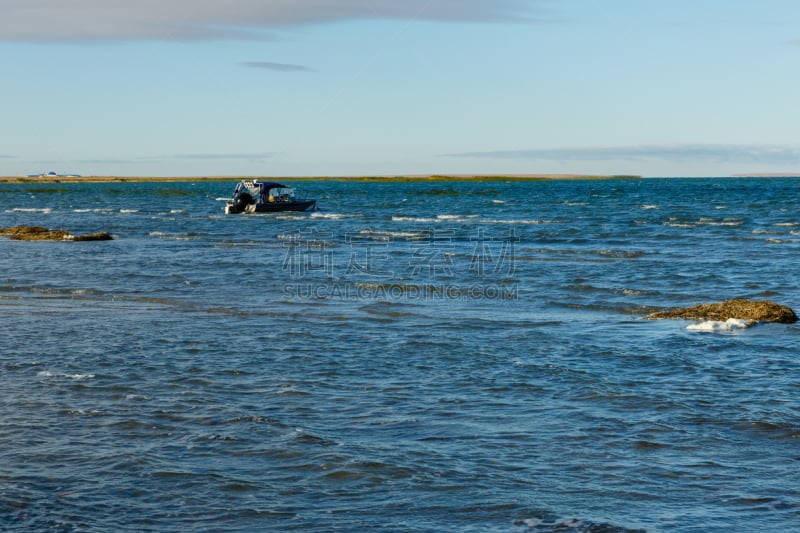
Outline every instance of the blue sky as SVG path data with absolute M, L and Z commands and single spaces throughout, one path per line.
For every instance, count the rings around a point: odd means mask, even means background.
M 800 173 L 800 25 L 800 2 L 785 0 L 278 0 L 0 0 L 0 102 L 0 175 L 21 175 L 49 171 L 90 175 L 276 175 L 283 176 L 344 175 L 533 173 L 636 174 L 651 176 L 723 176 L 741 173 Z

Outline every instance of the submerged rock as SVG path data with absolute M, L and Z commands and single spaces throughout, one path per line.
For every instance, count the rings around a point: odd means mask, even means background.
M 721 303 L 703 304 L 687 308 L 679 308 L 650 314 L 645 318 L 652 319 L 679 319 L 725 321 L 732 319 L 759 322 L 768 322 L 789 324 L 797 322 L 798 318 L 794 311 L 788 307 L 769 301 L 757 301 L 742 299 L 732 299 Z
M 64 230 L 48 230 L 47 228 L 36 226 L 18 226 L 9 228 L 0 228 L 0 235 L 7 235 L 11 240 L 43 241 L 63 241 L 67 240 L 76 241 L 85 241 L 112 240 L 113 238 L 108 232 L 100 232 L 84 235 L 80 235 L 76 236 Z
M 78 241 L 99 241 L 114 240 L 110 233 L 106 232 L 96 232 L 90 234 L 74 236 L 71 240 Z

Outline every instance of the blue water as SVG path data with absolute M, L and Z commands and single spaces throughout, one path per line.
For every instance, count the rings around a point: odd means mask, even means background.
M 0 240 L 0 531 L 491 531 L 495 532 L 800 531 L 800 325 L 763 324 L 749 329 L 707 333 L 686 329 L 692 322 L 643 320 L 653 310 L 746 296 L 800 307 L 800 179 L 651 179 L 612 181 L 452 183 L 366 183 L 309 181 L 300 184 L 321 208 L 313 213 L 224 216 L 222 207 L 234 183 L 0 184 L 0 226 L 38 225 L 80 233 L 111 231 L 111 242 L 20 242 Z

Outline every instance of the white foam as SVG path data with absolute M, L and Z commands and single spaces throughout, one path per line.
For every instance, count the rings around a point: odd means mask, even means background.
M 724 226 L 733 227 L 737 227 L 743 224 L 744 221 L 741 219 L 730 218 L 726 218 L 720 221 L 715 219 L 706 218 L 702 218 L 698 221 L 700 225 L 717 226 L 726 227 Z
M 52 212 L 54 210 L 51 208 L 14 208 L 8 211 L 10 212 L 33 213 L 40 213 L 47 214 Z
M 359 234 L 372 237 L 390 239 L 394 237 L 411 238 L 418 238 L 426 236 L 424 232 L 383 231 L 369 230 L 368 229 L 359 231 Z
M 556 223 L 551 221 L 534 219 L 486 219 L 484 220 L 480 220 L 479 222 L 487 224 L 504 224 L 527 225 L 537 225 L 541 224 Z
M 95 378 L 95 374 L 64 374 L 61 376 L 68 379 L 79 380 L 91 379 Z
M 76 380 L 82 380 L 95 378 L 95 374 L 55 374 L 49 371 L 41 371 L 37 373 L 37 377 L 58 377 Z
M 317 218 L 332 219 L 336 220 L 346 218 L 354 215 L 335 213 L 312 213 L 310 218 Z
M 422 222 L 427 223 L 438 222 L 442 221 L 440 219 L 426 218 L 411 217 L 397 216 L 392 216 L 392 221 L 399 222 Z
M 692 331 L 716 333 L 723 332 L 730 332 L 745 329 L 754 325 L 755 321 L 731 318 L 725 321 L 705 321 L 689 325 L 686 329 Z
M 656 205 L 647 204 L 645 205 L 641 205 L 640 207 L 641 209 L 646 210 L 658 209 L 658 206 Z

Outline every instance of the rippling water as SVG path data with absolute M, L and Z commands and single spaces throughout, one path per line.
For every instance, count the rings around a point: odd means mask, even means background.
M 0 529 L 60 531 L 117 530 L 496 531 L 500 532 L 785 531 L 800 529 L 800 397 L 799 326 L 771 325 L 712 333 L 687 329 L 689 322 L 641 320 L 650 310 L 741 297 L 769 299 L 800 308 L 797 259 L 800 248 L 800 179 L 652 179 L 629 181 L 438 183 L 302 182 L 321 210 L 306 214 L 226 216 L 221 213 L 232 183 L 0 184 L 0 227 L 28 224 L 81 232 L 111 231 L 114 242 L 0 242 Z

